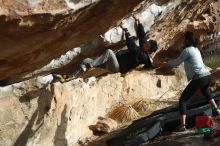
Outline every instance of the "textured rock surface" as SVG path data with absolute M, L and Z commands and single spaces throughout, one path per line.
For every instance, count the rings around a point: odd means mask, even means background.
M 163 59 L 167 61 L 167 58 L 171 58 L 175 57 L 182 48 L 183 32 L 187 30 L 195 32 L 199 39 L 201 46 L 205 44 L 208 40 L 212 40 L 215 35 L 219 32 L 219 26 L 220 22 L 219 20 L 219 16 L 216 15 L 217 11 L 219 12 L 219 7 L 220 1 L 207 0 L 193 1 L 181 1 L 177 0 L 172 6 L 170 6 L 166 13 L 162 13 L 158 19 L 158 23 L 151 28 L 150 35 L 155 36 L 163 49 L 158 53 L 156 57 L 160 58 L 165 56 L 168 57 Z
M 163 76 L 161 75 L 155 76 L 154 71 L 133 71 L 122 78 L 119 74 L 114 74 L 103 77 L 95 82 L 87 84 L 80 79 L 63 84 L 58 83 L 46 85 L 42 84 L 51 81 L 51 76 L 35 79 L 15 85 L 1 88 L 0 109 L 1 114 L 0 115 L 0 145 L 9 146 L 15 144 L 21 146 L 25 145 L 30 146 L 40 145 L 41 146 L 47 145 L 49 146 L 53 145 L 57 146 L 66 145 L 75 146 L 77 142 L 91 136 L 92 132 L 89 128 L 90 125 L 96 124 L 99 116 L 104 116 L 115 106 L 120 102 L 141 98 L 155 99 L 162 98 L 168 102 L 158 103 L 157 109 L 173 104 L 170 101 L 177 98 L 176 93 L 185 86 L 186 80 L 183 73 L 180 68 L 176 76 Z M 161 81 L 161 86 L 158 86 L 158 81 Z
M 200 40 L 204 40 L 207 36 L 203 35 L 208 33 L 208 37 L 219 32 L 219 23 L 218 8 L 219 2 L 211 0 L 189 1 L 156 0 L 152 2 L 139 0 L 134 1 L 114 0 L 104 0 L 88 1 L 80 0 L 74 1 L 70 0 L 48 1 L 39 0 L 35 1 L 28 0 L 2 0 L 0 7 L 0 27 L 5 29 L 0 29 L 0 43 L 1 47 L 0 60 L 0 79 L 6 82 L 13 82 L 34 76 L 35 74 L 51 72 L 51 68 L 39 69 L 47 64 L 53 59 L 58 57 L 72 48 L 77 47 L 81 47 L 81 52 L 73 59 L 71 64 L 74 64 L 83 58 L 96 56 L 108 48 L 117 49 L 122 48 L 121 38 L 122 32 L 116 25 L 124 18 L 124 22 L 129 26 L 129 30 L 134 34 L 133 23 L 133 19 L 128 15 L 133 11 L 139 14 L 143 23 L 151 38 L 157 39 L 161 48 L 172 50 L 173 51 L 165 51 L 168 57 L 176 56 L 180 47 L 181 33 L 186 30 L 195 30 L 200 37 Z M 164 58 L 164 50 L 156 56 Z M 35 70 L 37 70 L 33 73 L 29 73 Z M 142 3 L 138 6 L 141 1 Z
M 129 1 L 121 0 L 112 0 L 90 1 L 88 2 L 83 0 L 75 1 L 66 1 L 62 0 L 56 1 L 45 1 L 41 0 L 35 1 L 31 1 L 19 0 L 15 1 L 9 0 L 5 0 L 1 2 L 1 6 L 0 10 L 1 14 L 0 19 L 0 27 L 5 29 L 0 30 L 1 49 L 0 60 L 1 64 L 0 75 L 1 75 L 0 79 L 5 79 L 10 80 L 10 78 L 15 79 L 22 75 L 39 68 L 46 64 L 52 59 L 57 57 L 68 50 L 79 45 L 108 30 L 110 27 L 115 25 L 117 21 L 121 19 L 132 11 L 142 0 Z
M 182 38 L 180 34 L 186 30 L 195 30 L 202 41 L 205 38 L 204 33 L 207 29 L 210 37 L 218 31 L 218 2 L 210 0 L 189 1 L 175 0 L 164 0 L 144 1 L 140 4 L 141 0 L 94 0 L 90 1 L 84 0 L 61 0 L 57 1 L 45 0 L 2 0 L 0 3 L 0 27 L 5 29 L 0 29 L 0 44 L 1 48 L 0 59 L 0 80 L 5 79 L 11 82 L 28 78 L 41 73 L 49 72 L 68 63 L 67 68 L 71 65 L 76 63 L 86 57 L 93 57 L 101 53 L 107 48 L 120 49 L 124 46 L 122 37 L 122 31 L 115 26 L 125 17 L 124 21 L 133 35 L 135 35 L 133 27 L 134 21 L 129 15 L 133 10 L 141 17 L 141 21 L 145 24 L 145 28 L 149 33 L 150 37 L 158 40 L 160 47 L 164 49 L 155 56 L 165 60 L 177 56 L 181 47 L 180 42 Z M 169 76 L 155 75 L 154 71 L 133 71 L 123 76 L 119 73 L 105 76 L 96 82 L 93 78 L 86 83 L 81 79 L 72 81 L 64 84 L 57 83 L 53 84 L 49 84 L 52 79 L 51 75 L 49 76 L 35 78 L 24 82 L 8 86 L 0 89 L 0 145 L 6 146 L 17 145 L 38 146 L 53 145 L 57 146 L 66 145 L 75 145 L 79 141 L 85 141 L 85 138 L 91 136 L 92 132 L 88 126 L 95 124 L 99 116 L 104 116 L 116 105 L 120 102 L 128 101 L 132 99 L 143 98 L 153 99 L 164 98 L 165 102 L 157 105 L 155 109 L 170 105 L 177 100 L 177 95 L 184 87 L 186 80 L 182 71 L 179 71 L 176 76 Z M 51 60 L 58 57 L 70 49 L 74 50 L 57 60 L 53 60 L 51 64 L 48 64 Z M 218 78 L 218 71 L 215 76 Z

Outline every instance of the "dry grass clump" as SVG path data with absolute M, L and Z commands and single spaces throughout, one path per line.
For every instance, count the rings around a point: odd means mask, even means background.
M 150 106 L 149 102 L 148 102 L 145 100 L 140 100 L 136 102 L 131 106 L 139 113 L 142 114 L 149 112 L 150 108 Z
M 115 107 L 108 113 L 108 117 L 115 120 L 120 123 L 123 123 L 135 120 L 141 117 L 150 115 L 152 113 L 156 110 L 166 107 L 171 105 L 176 104 L 177 101 L 169 99 L 163 99 L 165 100 L 160 99 L 154 100 L 156 99 L 149 99 L 143 98 L 141 99 L 132 99 L 125 101 L 122 103 L 120 103 Z
M 138 118 L 140 115 L 134 110 L 132 106 L 128 105 L 120 105 L 116 107 L 108 114 L 108 118 L 109 117 L 119 122 L 124 123 L 122 122 L 127 122 Z

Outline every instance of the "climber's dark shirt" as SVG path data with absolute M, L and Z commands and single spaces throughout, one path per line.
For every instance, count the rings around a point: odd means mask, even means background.
M 152 67 L 152 64 L 150 58 L 148 54 L 144 52 L 143 47 L 144 42 L 148 41 L 147 40 L 147 36 L 146 35 L 143 27 L 142 24 L 138 24 L 137 33 L 137 34 L 139 41 L 139 46 L 136 45 L 132 37 L 131 37 L 129 32 L 127 32 L 125 33 L 126 39 L 126 44 L 128 48 L 129 49 L 123 50 L 122 50 L 116 53 L 116 56 L 119 64 L 120 70 L 121 73 L 125 73 L 129 71 L 131 69 L 136 67 L 141 64 L 145 64 L 144 68 L 145 67 L 148 68 Z

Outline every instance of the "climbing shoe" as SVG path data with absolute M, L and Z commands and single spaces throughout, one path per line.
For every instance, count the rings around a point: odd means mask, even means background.
M 174 132 L 184 132 L 188 129 L 186 129 L 186 125 L 181 125 L 177 127 Z
M 59 81 L 59 82 L 64 83 L 65 81 L 65 77 L 64 79 L 63 75 L 57 74 L 52 74 L 53 78 L 53 80 L 54 82 Z

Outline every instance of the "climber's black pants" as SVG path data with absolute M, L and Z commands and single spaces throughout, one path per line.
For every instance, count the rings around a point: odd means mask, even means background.
M 211 75 L 209 75 L 198 79 L 192 80 L 187 86 L 182 93 L 182 94 L 179 100 L 179 110 L 181 115 L 185 115 L 186 113 L 186 108 L 187 110 L 186 105 L 188 100 L 193 96 L 196 91 L 200 90 L 202 93 L 207 99 L 209 102 L 212 98 L 212 97 L 208 90 L 209 85 L 210 87 L 211 81 Z

